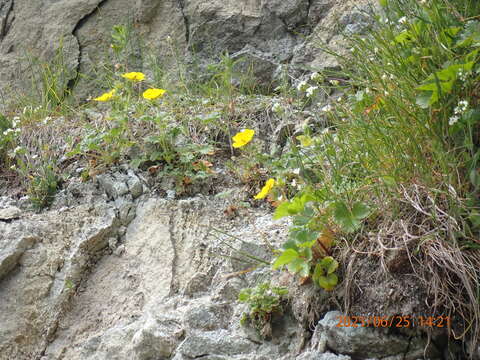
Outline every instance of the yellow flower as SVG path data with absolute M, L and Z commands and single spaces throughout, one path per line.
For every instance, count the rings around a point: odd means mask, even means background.
M 249 143 L 252 139 L 255 133 L 255 131 L 250 129 L 246 129 L 242 131 L 233 136 L 232 139 L 234 141 L 233 146 L 235 148 L 239 148 Z
M 143 96 L 145 99 L 152 100 L 163 96 L 166 91 L 166 90 L 163 89 L 151 88 L 143 92 Z
M 145 75 L 143 73 L 139 72 L 131 72 L 120 75 L 124 78 L 134 81 L 141 81 L 145 79 Z
M 254 198 L 255 199 L 264 199 L 268 194 L 271 190 L 275 184 L 275 180 L 271 178 L 267 180 L 265 184 L 261 190 Z
M 114 89 L 110 91 L 106 93 L 105 93 L 98 97 L 93 99 L 94 101 L 105 102 L 110 100 L 114 95 L 116 91 L 115 89 Z

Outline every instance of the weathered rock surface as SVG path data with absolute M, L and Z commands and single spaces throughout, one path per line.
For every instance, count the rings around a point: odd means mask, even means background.
M 422 357 L 427 342 L 420 337 L 392 334 L 373 328 L 337 328 L 336 312 L 328 312 L 317 326 L 311 326 L 313 320 L 322 316 L 328 308 L 328 296 L 314 296 L 320 292 L 312 286 L 294 290 L 296 281 L 292 276 L 274 275 L 272 281 L 291 287 L 292 300 L 284 316 L 272 316 L 270 340 L 262 339 L 254 329 L 240 326 L 239 321 L 247 306 L 236 301 L 240 290 L 272 279 L 271 269 L 263 268 L 243 272 L 252 265 L 224 257 L 230 248 L 225 243 L 268 261 L 272 257 L 264 238 L 277 248 L 284 240 L 287 232 L 288 221 L 272 222 L 268 210 L 252 209 L 246 216 L 230 218 L 223 212 L 227 200 L 202 197 L 180 200 L 170 200 L 150 194 L 140 176 L 125 168 L 112 173 L 98 176 L 95 183 L 71 182 L 57 197 L 52 210 L 39 214 L 22 211 L 21 217 L 0 224 L 0 360 L 99 360 L 206 359 L 303 360 L 394 359 L 401 358 L 414 360 Z M 122 208 L 127 203 L 132 211 L 132 219 L 123 217 Z M 437 359 L 438 352 L 430 345 L 427 353 L 430 359 Z M 212 227 L 225 231 L 233 236 L 213 231 Z M 234 242 L 232 236 L 243 240 Z
M 131 71 L 150 68 L 146 47 L 167 67 L 175 62 L 171 55 L 175 52 L 180 56 L 188 55 L 195 58 L 197 62 L 205 64 L 218 60 L 221 54 L 227 52 L 235 58 L 243 56 L 246 61 L 238 68 L 247 71 L 253 64 L 260 83 L 269 84 L 279 73 L 281 65 L 290 64 L 299 69 L 331 67 L 337 65 L 332 57 L 318 49 L 318 44 L 329 44 L 336 50 L 343 51 L 342 33 L 360 33 L 368 26 L 366 0 L 347 0 L 340 2 L 329 0 L 314 0 L 274 1 L 254 0 L 230 1 L 170 0 L 161 1 L 151 0 L 62 0 L 56 1 L 0 0 L 0 92 L 6 95 L 14 88 L 23 92 L 27 92 L 26 77 L 39 74 L 34 65 L 33 58 L 54 59 L 60 48 L 63 55 L 56 59 L 58 88 L 68 89 L 77 88 L 78 94 L 86 97 L 92 95 L 84 89 L 102 87 L 103 66 L 112 66 L 120 61 Z M 133 24 L 143 40 L 133 38 L 126 50 L 125 58 L 120 59 L 115 56 L 110 48 L 112 27 L 119 24 Z M 79 78 L 78 73 L 86 75 Z

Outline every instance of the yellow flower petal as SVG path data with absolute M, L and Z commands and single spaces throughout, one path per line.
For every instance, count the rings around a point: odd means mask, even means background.
M 242 131 L 233 136 L 232 139 L 234 142 L 232 146 L 235 148 L 239 148 L 249 143 L 252 139 L 255 133 L 255 131 L 250 129 L 246 129 Z
M 124 78 L 134 81 L 141 81 L 145 79 L 145 75 L 143 73 L 139 72 L 131 72 L 120 75 Z
M 151 88 L 143 92 L 143 96 L 145 99 L 152 100 L 161 97 L 165 94 L 166 90 L 163 89 Z
M 271 178 L 267 180 L 264 186 L 261 190 L 254 198 L 255 199 L 264 199 L 272 189 L 273 188 L 275 184 L 275 180 Z
M 94 101 L 105 102 L 110 100 L 114 95 L 116 91 L 115 89 L 114 89 L 110 91 L 106 93 L 105 93 L 98 97 L 93 99 Z

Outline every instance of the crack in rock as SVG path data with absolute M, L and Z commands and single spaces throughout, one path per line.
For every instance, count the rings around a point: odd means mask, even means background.
M 76 39 L 78 45 L 79 51 L 77 64 L 74 75 L 67 83 L 66 88 L 66 93 L 71 93 L 76 84 L 78 80 L 80 75 L 80 71 L 83 55 L 82 46 L 77 35 L 79 30 L 86 24 L 91 17 L 98 13 L 99 9 L 105 5 L 108 0 L 101 0 L 93 9 L 93 10 L 83 16 L 77 23 L 73 29 L 72 32 L 73 37 Z
M 0 0 L 0 41 L 4 40 L 3 39 L 7 34 L 15 17 L 14 14 L 13 10 L 14 6 L 14 0 Z
M 190 39 L 190 26 L 188 17 L 185 12 L 185 7 L 184 0 L 178 0 L 178 4 L 184 21 L 185 29 L 185 36 L 187 47 Z

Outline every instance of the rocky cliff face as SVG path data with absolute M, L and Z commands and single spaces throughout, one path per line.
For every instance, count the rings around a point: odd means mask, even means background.
M 273 275 L 268 267 L 246 271 L 252 264 L 239 262 L 234 253 L 225 258 L 230 249 L 228 244 L 269 262 L 272 256 L 269 246 L 278 247 L 286 239 L 288 222 L 272 222 L 268 211 L 261 209 L 240 210 L 234 217 L 224 211 L 230 201 L 202 196 L 184 200 L 168 200 L 151 193 L 142 178 L 130 171 L 121 169 L 111 174 L 99 175 L 93 183 L 73 182 L 58 195 L 51 211 L 35 214 L 15 208 L 16 203 L 3 197 L 0 204 L 0 360 L 61 360 L 89 360 L 226 359 L 286 360 L 413 359 L 423 358 L 424 350 L 431 359 L 440 358 L 441 348 L 412 333 L 395 334 L 387 329 L 338 327 L 340 312 L 328 312 L 318 324 L 316 319 L 337 306 L 335 298 L 309 285 L 299 286 L 297 279 L 279 272 Z M 269 280 L 290 288 L 291 300 L 285 313 L 272 319 L 272 335 L 265 341 L 253 328 L 240 326 L 240 319 L 246 307 L 236 301 L 240 290 Z M 228 236 L 211 230 L 220 227 Z M 241 195 L 242 188 L 233 190 Z
M 243 188 L 230 187 L 233 194 L 230 200 L 200 195 L 181 200 L 160 196 L 150 189 L 142 175 L 124 167 L 99 175 L 90 184 L 72 180 L 58 196 L 51 210 L 38 214 L 22 209 L 22 202 L 9 198 L 0 198 L 0 360 L 127 360 L 194 359 L 217 360 L 245 360 L 294 359 L 301 360 L 396 359 L 442 358 L 446 342 L 443 333 L 435 334 L 433 343 L 418 331 L 395 332 L 390 329 L 338 327 L 338 312 L 330 311 L 342 307 L 348 294 L 340 293 L 331 296 L 308 284 L 300 286 L 297 279 L 267 267 L 251 269 L 251 264 L 240 263 L 231 251 L 231 245 L 268 262 L 273 255 L 269 246 L 280 247 L 287 233 L 288 222 L 272 222 L 268 208 L 237 210 L 233 215 L 226 210 L 242 198 Z M 252 62 L 261 81 L 272 81 L 284 65 L 298 72 L 337 66 L 335 60 L 316 46 L 325 43 L 342 52 L 342 34 L 360 33 L 369 25 L 364 12 L 368 10 L 367 0 L 269 0 L 212 1 L 190 0 L 0 0 L 0 93 L 5 101 L 12 96 L 11 90 L 22 88 L 31 68 L 28 58 L 34 55 L 51 60 L 60 46 L 63 50 L 66 69 L 61 80 L 67 88 L 86 87 L 98 64 L 107 60 L 112 26 L 131 22 L 161 58 L 167 54 L 167 42 L 176 44 L 185 57 L 196 57 L 205 64 L 215 61 L 224 50 L 235 56 L 244 56 Z M 372 276 L 374 267 L 366 261 L 361 282 L 349 284 L 363 294 L 353 309 L 361 311 L 370 303 L 378 315 L 393 315 L 419 310 L 422 300 L 414 281 L 392 285 L 390 277 Z M 240 326 L 239 321 L 247 307 L 236 302 L 241 288 L 252 287 L 263 280 L 289 287 L 291 295 L 285 314 L 272 320 L 272 337 L 265 341 L 252 328 Z M 141 70 L 145 60 L 139 48 L 133 51 L 131 70 Z M 216 227 L 237 238 L 214 232 L 211 227 Z
M 0 90 L 8 100 L 11 90 L 31 85 L 25 81 L 32 74 L 31 59 L 36 56 L 46 60 L 53 58 L 56 50 L 62 48 L 64 55 L 62 61 L 65 69 L 61 80 L 66 88 L 85 86 L 102 61 L 107 61 L 112 27 L 118 24 L 133 24 L 145 43 L 154 48 L 158 57 L 164 59 L 168 43 L 174 43 L 183 55 L 193 56 L 205 63 L 215 62 L 224 51 L 236 57 L 242 55 L 254 63 L 257 74 L 262 81 L 271 81 L 280 65 L 291 65 L 297 69 L 321 68 L 335 65 L 332 59 L 317 48 L 318 43 L 337 43 L 343 31 L 360 32 L 367 24 L 363 12 L 367 11 L 367 0 L 358 1 L 306 0 L 283 1 L 245 0 L 240 1 L 154 0 L 62 0 L 56 1 L 0 0 Z M 141 49 L 134 54 L 133 68 L 141 70 L 143 60 Z M 82 78 L 77 77 L 79 73 L 85 74 Z

